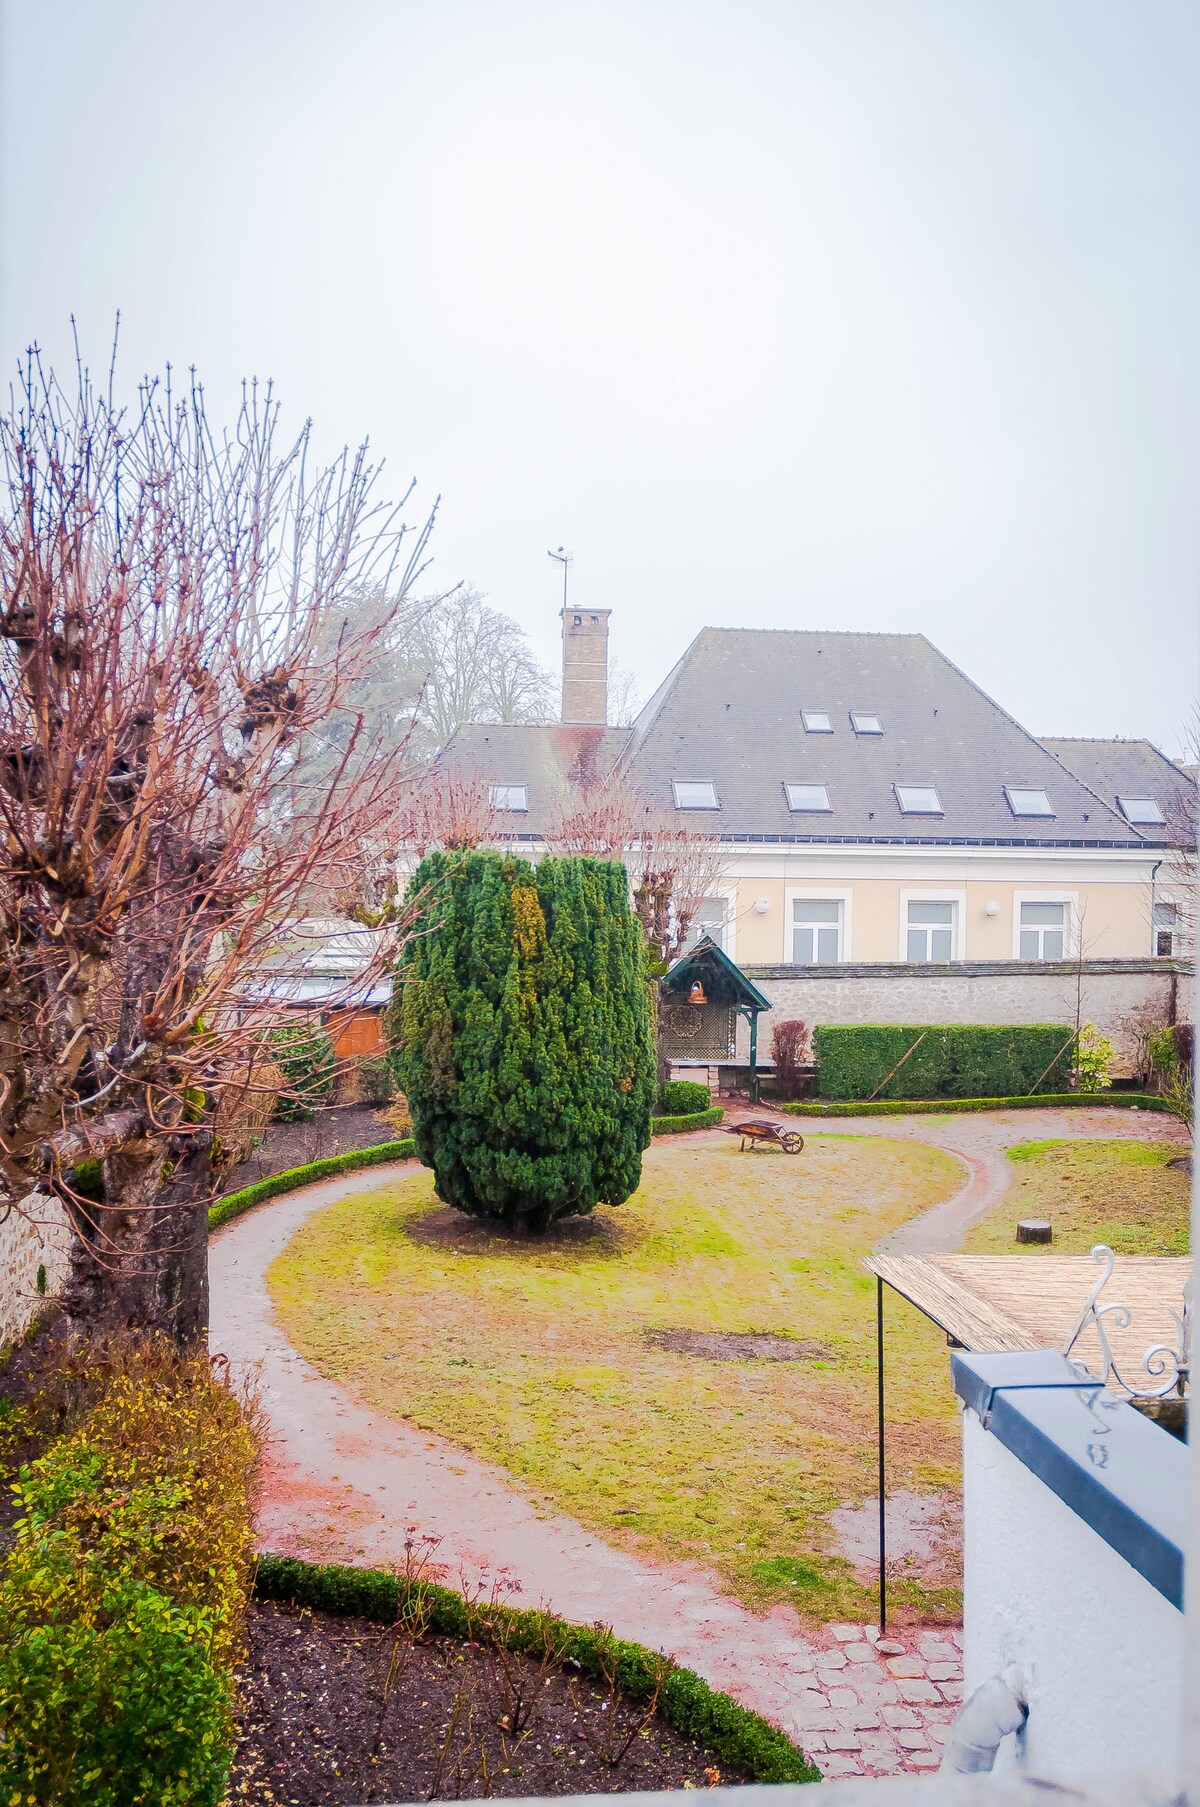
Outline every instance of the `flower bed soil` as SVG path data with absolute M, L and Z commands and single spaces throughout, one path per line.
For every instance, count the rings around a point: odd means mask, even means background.
M 746 1782 L 750 1777 L 727 1766 L 670 1727 L 660 1716 L 565 1667 L 520 1654 L 442 1637 L 414 1638 L 365 1619 L 328 1615 L 274 1601 L 253 1602 L 248 1616 L 248 1659 L 240 1679 L 240 1728 L 227 1799 L 293 1807 L 345 1807 L 359 1803 L 654 1790 Z
M 358 1105 L 334 1108 L 317 1113 L 311 1121 L 270 1123 L 263 1134 L 261 1145 L 245 1161 L 228 1170 L 223 1179 L 222 1194 L 237 1191 L 260 1180 L 319 1159 L 375 1146 L 395 1139 L 399 1132 L 380 1117 L 376 1106 Z

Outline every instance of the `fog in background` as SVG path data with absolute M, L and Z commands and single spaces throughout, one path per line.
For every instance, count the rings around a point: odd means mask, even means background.
M 1192 0 L 744 0 L 741 5 L 505 0 L 8 0 L 3 28 L 1 351 L 5 373 L 32 337 L 62 362 L 74 310 L 90 360 L 104 365 L 118 307 L 128 387 L 143 367 L 199 365 L 214 417 L 232 416 L 243 374 L 273 376 L 291 422 L 312 414 L 324 450 L 368 434 L 400 488 L 415 474 L 421 501 L 444 496 L 429 588 L 470 580 L 528 629 L 543 660 L 557 664 L 560 575 L 546 548 L 573 550 L 572 601 L 611 607 L 613 650 L 648 694 L 701 625 L 923 631 L 1035 733 L 1147 734 L 1175 753 L 1196 687 L 1200 381 L 1200 11 Z

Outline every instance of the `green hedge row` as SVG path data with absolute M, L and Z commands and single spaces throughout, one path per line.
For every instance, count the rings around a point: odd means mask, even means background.
M 966 1099 L 956 1098 L 873 1101 L 849 1101 L 841 1103 L 799 1102 L 785 1104 L 777 1108 L 790 1114 L 812 1117 L 886 1116 L 912 1114 L 938 1114 L 1013 1109 L 1074 1106 L 1072 1107 L 1138 1108 L 1150 1111 L 1161 1111 L 1165 1108 L 1162 1099 L 1154 1095 L 1126 1092 L 1061 1093 Z
M 712 1101 L 708 1085 L 697 1081 L 681 1080 L 670 1080 L 661 1085 L 658 1102 L 658 1110 L 665 1116 L 689 1115 L 709 1109 Z
M 260 1597 L 293 1602 L 311 1609 L 393 1623 L 406 1602 L 419 1597 L 422 1617 L 431 1632 L 455 1638 L 480 1640 L 503 1625 L 506 1646 L 540 1656 L 549 1650 L 578 1665 L 583 1674 L 602 1681 L 613 1669 L 619 1689 L 632 1701 L 646 1701 L 653 1693 L 659 1659 L 646 1647 L 616 1639 L 599 1628 L 570 1625 L 543 1612 L 495 1606 L 474 1608 L 458 1594 L 432 1583 L 408 1580 L 383 1572 L 332 1565 L 314 1565 L 295 1559 L 263 1555 L 259 1560 L 255 1589 Z M 785 1735 L 687 1669 L 676 1668 L 667 1676 L 658 1708 L 675 1729 L 762 1783 L 794 1783 L 820 1780 L 819 1771 Z
M 1074 1036 L 1069 1025 L 821 1025 L 813 1032 L 820 1096 L 832 1099 L 904 1099 L 1010 1097 L 1035 1092 L 1064 1092 L 1073 1062 Z
M 651 1119 L 651 1130 L 653 1135 L 675 1134 L 713 1127 L 722 1121 L 724 1114 L 723 1107 L 713 1107 L 687 1114 L 657 1117 Z
M 411 1137 L 316 1160 L 300 1167 L 281 1172 L 220 1199 L 208 1211 L 208 1228 L 213 1231 L 262 1202 L 324 1179 L 361 1168 L 413 1158 L 414 1144 Z

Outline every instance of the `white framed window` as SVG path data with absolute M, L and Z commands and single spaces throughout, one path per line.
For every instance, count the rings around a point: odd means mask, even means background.
M 812 734 L 832 734 L 834 731 L 830 714 L 824 711 L 801 710 L 801 717 L 805 732 Z
M 807 812 L 830 812 L 832 809 L 827 786 L 823 784 L 785 781 L 784 787 L 789 809 L 794 813 Z
M 786 895 L 786 931 L 785 962 L 802 965 L 839 963 L 850 958 L 851 894 L 847 891 L 788 891 Z
M 522 784 L 492 784 L 490 788 L 490 799 L 492 808 L 498 811 L 515 812 L 523 812 L 527 810 L 527 787 Z
M 1004 786 L 1004 792 L 1013 815 L 1017 817 L 1053 817 L 1055 812 L 1046 791 L 1039 788 Z
M 1075 951 L 1076 900 L 1074 893 L 1017 893 L 1014 898 L 1014 957 L 1026 961 L 1056 961 L 1071 957 Z
M 948 962 L 963 956 L 962 938 L 966 907 L 966 892 L 957 890 L 923 889 L 900 891 L 900 959 L 911 962 Z
M 719 805 L 715 782 L 710 780 L 673 780 L 672 785 L 675 808 L 680 809 L 718 809 Z
M 936 787 L 929 785 L 909 785 L 895 784 L 894 789 L 901 812 L 907 815 L 940 815 L 944 813 Z
M 884 731 L 881 717 L 877 712 L 850 710 L 850 722 L 856 735 L 875 736 L 882 735 Z
M 689 930 L 685 951 L 705 936 L 710 937 L 732 960 L 736 953 L 736 888 L 719 888 L 710 895 L 702 899 L 697 906 Z
M 1153 798 L 1143 798 L 1118 796 L 1118 804 L 1127 821 L 1134 825 L 1162 825 L 1165 820 L 1163 813 L 1157 801 Z
M 1153 953 L 1160 957 L 1170 957 L 1182 951 L 1179 937 L 1183 925 L 1179 904 L 1172 899 L 1158 898 L 1153 905 Z

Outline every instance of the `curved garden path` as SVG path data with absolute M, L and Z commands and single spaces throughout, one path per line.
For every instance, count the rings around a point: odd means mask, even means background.
M 787 1606 L 758 1616 L 724 1593 L 700 1567 L 652 1563 L 613 1549 L 568 1516 L 541 1514 L 506 1473 L 441 1439 L 366 1407 L 299 1356 L 274 1317 L 265 1279 L 270 1264 L 309 1217 L 345 1195 L 380 1188 L 405 1167 L 376 1167 L 263 1204 L 216 1234 L 211 1249 L 212 1309 L 210 1345 L 243 1371 L 258 1370 L 269 1426 L 264 1499 L 258 1525 L 260 1547 L 311 1559 L 403 1566 L 407 1542 L 438 1539 L 431 1565 L 454 1586 L 510 1588 L 519 1604 L 544 1604 L 568 1620 L 609 1623 L 618 1635 L 663 1650 L 789 1731 L 830 1777 L 934 1768 L 958 1699 L 961 1664 L 955 1633 L 917 1631 L 878 1646 L 873 1629 L 832 1625 L 814 1637 Z M 882 1134 L 932 1143 L 960 1157 L 970 1171 L 961 1191 L 908 1225 L 889 1245 L 911 1251 L 952 1246 L 964 1227 L 999 1198 L 1006 1179 L 1003 1149 L 1012 1142 L 1058 1135 L 1162 1135 L 1162 1120 L 1100 1110 L 1079 1115 L 1068 1132 L 1060 1114 L 1027 1111 L 989 1119 L 827 1119 L 837 1133 Z

